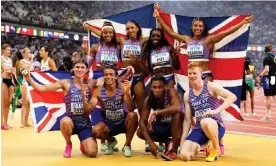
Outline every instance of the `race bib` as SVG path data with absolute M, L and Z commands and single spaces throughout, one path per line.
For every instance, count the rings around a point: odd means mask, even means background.
M 151 56 L 151 60 L 152 64 L 160 64 L 161 62 L 161 64 L 165 62 L 169 62 L 170 60 L 170 55 L 167 51 L 166 53 L 161 53 L 155 54 Z
M 163 116 L 160 121 L 164 123 L 171 123 L 172 121 L 172 116 L 170 115 L 165 115 L 167 116 Z
M 124 45 L 123 50 L 124 50 L 123 53 L 125 58 L 129 58 L 127 55 L 129 51 L 132 55 L 133 54 L 137 56 L 140 56 L 141 52 L 141 47 L 138 45 Z
M 204 113 L 212 109 L 210 108 L 204 110 L 198 111 L 195 112 L 196 123 L 200 124 L 200 122 Z M 206 118 L 213 117 L 211 116 L 213 115 L 208 115 L 203 118 Z
M 71 105 L 71 111 L 72 115 L 83 115 L 84 114 L 83 109 L 83 103 L 81 102 L 72 102 Z
M 203 56 L 203 46 L 201 45 L 189 45 L 188 48 L 188 53 L 189 57 L 194 59 L 195 58 L 202 58 Z
M 106 118 L 112 121 L 116 121 L 120 120 L 124 117 L 124 113 L 123 109 L 121 109 L 114 111 L 106 110 Z
M 114 52 L 102 52 L 101 57 L 101 63 L 103 64 L 112 65 L 116 65 L 118 61 L 118 58 L 116 53 Z

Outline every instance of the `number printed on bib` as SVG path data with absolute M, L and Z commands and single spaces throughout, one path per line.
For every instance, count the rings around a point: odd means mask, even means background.
M 167 51 L 166 53 L 161 53 L 155 54 L 151 56 L 151 60 L 152 64 L 159 64 L 165 62 L 169 62 L 170 60 L 170 55 Z
M 83 103 L 81 102 L 72 102 L 71 105 L 71 111 L 72 115 L 83 115 L 84 114 L 83 109 Z
M 170 115 L 165 115 L 167 116 L 163 116 L 160 121 L 164 123 L 171 123 L 172 121 L 172 116 Z
M 124 45 L 124 49 L 123 47 L 124 53 L 124 57 L 128 58 L 127 54 L 128 54 L 129 51 L 130 53 L 135 55 L 138 56 L 141 54 L 141 49 L 139 45 Z
M 116 64 L 118 62 L 118 58 L 116 53 L 115 52 L 103 51 L 101 55 L 101 63 L 104 64 Z
M 203 56 L 203 46 L 201 45 L 189 45 L 188 48 L 188 55 L 192 58 L 202 58 Z
M 199 123 L 200 123 L 201 120 L 204 113 L 211 110 L 211 108 L 206 109 L 201 111 L 196 111 L 195 114 L 196 122 Z M 207 115 L 203 118 L 207 118 L 212 117 L 212 115 Z
M 113 121 L 117 121 L 123 118 L 124 117 L 124 113 L 123 109 L 121 109 L 114 111 L 106 110 L 106 118 Z

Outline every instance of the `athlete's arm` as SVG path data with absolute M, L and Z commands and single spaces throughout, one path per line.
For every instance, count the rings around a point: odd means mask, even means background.
M 142 47 L 146 44 L 149 38 L 150 37 L 143 37 L 140 39 Z
M 143 48 L 143 55 L 142 60 L 144 63 L 142 70 L 143 68 L 143 74 L 147 76 L 148 75 L 150 74 L 151 70 L 149 64 L 149 58 L 147 57 L 150 57 L 150 53 L 147 45 L 146 43 Z
M 181 106 L 181 101 L 180 97 L 177 92 L 175 88 L 170 88 L 169 90 L 169 94 L 171 98 L 170 101 L 170 106 L 168 106 L 168 107 L 161 110 L 155 111 L 156 116 L 172 115 L 173 114 L 180 112 Z
M 253 79 L 256 80 L 256 76 L 257 78 L 256 73 L 255 67 L 252 72 L 253 75 Z
M 266 57 L 263 61 L 264 70 L 263 70 L 259 76 L 260 77 L 264 77 L 262 76 L 268 75 L 269 71 L 269 66 L 274 63 L 272 58 L 270 58 Z
M 170 54 L 172 58 L 172 61 L 173 67 L 177 70 L 181 69 L 180 68 L 180 62 L 178 56 L 177 56 L 175 51 L 173 47 L 171 46 L 169 46 L 169 48 Z
M 231 92 L 228 90 L 224 88 L 220 85 L 213 82 L 208 82 L 208 89 L 211 93 L 212 94 L 216 95 L 214 96 L 219 96 L 224 98 L 224 100 L 223 104 L 222 104 L 215 110 L 217 113 L 221 111 L 226 109 L 232 105 L 230 104 L 233 104 L 237 99 L 236 95 Z
M 85 30 L 89 30 L 95 34 L 99 37 L 101 36 L 101 31 L 97 29 L 86 23 L 83 25 L 83 26 Z
M 39 84 L 33 80 L 30 76 L 30 72 L 28 71 L 29 72 L 25 75 L 24 76 L 26 80 L 30 83 L 33 88 L 39 91 L 55 91 L 59 89 L 63 89 L 64 91 L 64 84 L 68 81 L 66 80 L 59 80 L 52 84 L 43 85 Z
M 247 24 L 251 23 L 254 17 L 252 14 L 251 16 L 247 17 L 241 22 L 240 23 L 235 25 L 236 26 L 233 26 L 225 31 L 223 31 L 215 35 L 210 35 L 206 38 L 205 42 L 208 46 L 208 44 L 213 44 L 217 43 L 227 36 L 235 32 L 244 25 Z
M 147 104 L 148 100 L 148 97 L 147 97 L 144 102 L 143 105 L 143 109 L 142 109 L 140 118 L 139 122 L 139 126 L 140 130 L 142 133 L 147 143 L 153 142 L 150 136 L 149 135 L 148 129 L 147 128 L 148 120 L 151 108 L 149 108 Z
M 90 50 L 90 54 L 88 55 L 86 55 L 86 61 L 88 64 L 88 68 L 89 70 L 92 64 L 95 59 L 95 56 L 99 48 L 99 44 L 95 44 L 93 45 L 92 46 Z
M 185 117 L 183 123 L 183 129 L 181 138 L 180 147 L 181 147 L 186 139 L 188 134 L 191 127 L 191 121 L 192 117 L 191 108 L 188 101 L 189 101 L 189 91 L 188 91 L 186 92 L 185 92 L 184 96 L 185 112 Z
M 181 35 L 173 31 L 163 20 L 159 15 L 158 11 L 155 11 L 154 16 L 155 16 L 157 20 L 160 24 L 162 28 L 163 29 L 172 37 L 180 41 L 184 41 L 187 44 L 190 38 L 190 36 L 185 35 Z
M 1 72 L 2 74 L 5 70 L 4 63 L 2 59 L 1 64 Z
M 100 94 L 101 88 L 103 87 L 98 87 L 94 92 L 88 104 L 88 101 L 87 103 L 86 96 L 86 92 L 82 90 L 82 94 L 83 104 L 84 113 L 87 115 L 90 115 L 91 113 L 94 109 L 95 108 L 98 101 L 98 97 Z
M 132 112 L 134 111 L 133 104 L 133 100 L 131 96 L 131 92 L 130 87 L 131 89 L 131 85 L 130 81 L 126 80 L 124 80 L 124 81 L 120 83 L 121 93 L 122 91 L 124 103 L 126 104 L 128 111 L 128 112 Z
M 57 68 L 55 63 L 53 59 L 50 59 L 49 62 L 49 67 L 50 67 L 52 71 L 57 71 Z
M 89 89 L 90 87 L 91 89 L 94 88 L 98 87 L 97 84 L 97 80 L 91 78 L 91 79 L 88 80 Z
M 121 49 L 122 48 L 125 41 L 125 38 L 123 37 L 116 37 L 116 40 L 120 47 L 120 51 Z

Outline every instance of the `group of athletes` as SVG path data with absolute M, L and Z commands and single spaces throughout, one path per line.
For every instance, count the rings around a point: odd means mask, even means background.
M 83 154 L 90 157 L 96 157 L 98 152 L 97 139 L 101 141 L 100 149 L 104 154 L 109 155 L 116 151 L 117 140 L 114 136 L 122 133 L 126 133 L 126 140 L 122 150 L 126 157 L 132 157 L 131 142 L 136 131 L 139 138 L 145 140 L 146 151 L 150 151 L 156 157 L 158 152 L 165 152 L 160 156 L 166 160 L 175 160 L 179 158 L 187 162 L 196 156 L 204 147 L 206 152 L 206 161 L 212 162 L 224 154 L 223 141 L 225 129 L 220 112 L 235 102 L 236 96 L 219 85 L 212 82 L 212 75 L 208 65 L 209 58 L 212 58 L 214 44 L 236 31 L 245 24 L 251 23 L 253 16 L 247 17 L 240 23 L 227 30 L 214 35 L 208 35 L 203 18 L 194 18 L 191 26 L 192 36 L 181 35 L 173 31 L 159 16 L 159 12 L 155 9 L 154 14 L 159 24 L 159 28 L 152 29 L 148 38 L 143 37 L 140 25 L 131 19 L 126 25 L 126 38 L 115 36 L 116 32 L 111 22 L 104 22 L 101 32 L 85 23 L 84 28 L 100 36 L 100 42 L 92 46 L 89 53 L 86 43 L 81 46 L 83 52 L 87 54 L 84 59 L 80 59 L 74 62 L 73 67 L 74 76 L 70 79 L 59 80 L 53 84 L 43 85 L 37 83 L 30 76 L 28 62 L 22 61 L 21 70 L 24 80 L 29 82 L 33 88 L 39 91 L 53 91 L 61 89 L 64 93 L 64 102 L 66 106 L 66 115 L 60 122 L 60 130 L 66 142 L 66 146 L 63 155 L 67 158 L 71 157 L 72 149 L 71 135 L 77 134 L 81 143 L 80 149 Z M 163 30 L 176 39 L 186 43 L 189 59 L 188 70 L 189 88 L 182 97 L 176 92 L 173 69 L 180 69 L 180 63 L 176 51 L 165 39 Z M 12 78 L 12 66 L 8 57 L 9 47 L 2 49 L 2 99 L 11 100 L 9 89 L 13 85 Z M 103 75 L 103 80 L 95 80 L 91 75 L 87 77 L 87 73 L 91 68 L 92 61 L 96 61 L 96 70 Z M 56 68 L 45 53 L 41 66 L 42 72 Z M 146 75 L 151 75 L 150 88 L 145 88 L 144 79 Z M 118 75 L 119 68 L 126 68 L 127 72 L 123 75 Z M 220 105 L 219 96 L 225 99 L 224 103 Z M 2 111 L 10 108 L 2 103 Z M 1 124 L 6 124 L 4 117 Z M 47 52 L 47 47 L 41 48 Z M 138 114 L 133 111 L 138 108 Z M 23 125 L 28 125 L 25 119 Z M 158 147 L 155 142 L 159 143 Z

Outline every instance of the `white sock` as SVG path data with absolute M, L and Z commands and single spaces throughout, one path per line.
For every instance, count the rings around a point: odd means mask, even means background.
M 268 117 L 271 117 L 271 110 L 269 110 L 267 111 Z

